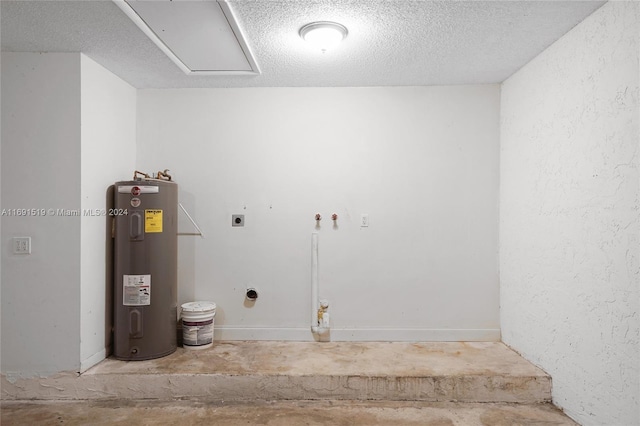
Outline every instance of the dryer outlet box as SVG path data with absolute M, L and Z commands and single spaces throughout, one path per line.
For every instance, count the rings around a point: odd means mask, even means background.
M 240 214 L 235 214 L 237 215 L 232 215 L 232 226 L 235 227 L 243 227 L 245 223 L 245 220 L 244 215 Z

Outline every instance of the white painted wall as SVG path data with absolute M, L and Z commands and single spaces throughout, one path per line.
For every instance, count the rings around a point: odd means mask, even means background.
M 81 54 L 81 206 L 84 212 L 90 211 L 96 215 L 83 215 L 81 221 L 81 334 L 81 369 L 85 370 L 105 358 L 109 335 L 105 330 L 105 323 L 111 324 L 111 282 L 106 283 L 105 266 L 108 252 L 105 239 L 107 219 L 102 213 L 108 211 L 107 198 L 107 188 L 116 181 L 130 179 L 135 169 L 136 141 L 136 89 L 87 57 Z
M 135 167 L 136 90 L 82 54 L 3 53 L 2 77 L 2 207 L 6 213 L 2 218 L 2 373 L 8 375 L 46 375 L 62 371 L 81 371 L 104 359 L 108 337 L 105 333 L 109 290 L 105 281 L 106 233 L 107 219 L 103 216 L 84 216 L 85 211 L 106 209 L 106 190 L 115 180 L 128 179 Z M 15 236 L 31 236 L 33 246 L 31 255 L 12 255 L 11 238 Z M 37 216 L 12 216 L 11 209 L 38 209 Z M 57 209 L 79 212 L 71 216 L 62 215 Z M 121 156 L 122 152 L 130 152 L 130 158 Z
M 216 339 L 309 339 L 311 234 L 318 231 L 320 243 L 320 297 L 330 299 L 334 340 L 499 340 L 497 249 L 499 85 L 482 86 L 370 88 L 302 88 L 143 90 L 138 92 L 138 169 L 151 172 L 169 167 L 181 187 L 180 198 L 205 233 L 206 239 L 180 236 L 179 302 L 210 299 L 217 303 Z M 256 286 L 260 295 L 254 306 L 245 303 L 245 287 Z M 245 228 L 231 228 L 231 214 L 246 214 Z M 359 228 L 360 213 L 369 213 L 370 228 Z M 180 232 L 194 232 L 183 217 Z M 323 214 L 320 229 L 316 229 L 315 213 Z M 332 212 L 340 215 L 335 227 L 330 218 Z
M 1 167 L 2 162 L 1 160 L 2 156 L 1 152 L 2 150 L 2 126 L 1 113 L 2 109 L 1 107 L 2 91 L 1 87 L 2 85 L 0 82 L 0 211 L 3 205 L 1 194 L 2 185 L 1 187 L 2 178 Z M 2 305 L 2 270 L 1 251 L 0 254 L 0 308 Z M 0 337 L 0 373 L 2 370 L 2 340 Z M 4 237 L 3 236 L 2 231 L 2 221 L 0 218 L 0 238 Z M 0 332 L 2 329 L 2 316 L 0 313 Z M 2 55 L 0 53 L 0 72 L 2 68 L 1 59 Z M 0 14 L 0 21 L 1 19 L 1 12 Z M 1 36 L 0 39 L 1 42 Z
M 504 83 L 502 88 L 500 226 L 501 320 L 504 341 L 553 376 L 553 399 L 569 415 L 584 425 L 628 425 L 640 423 L 639 406 L 639 286 L 640 282 L 639 163 L 639 4 L 635 2 L 609 2 Z
M 80 327 L 80 217 L 47 216 L 2 216 L 2 367 L 4 373 L 49 373 L 79 369 Z M 80 209 L 80 54 L 3 53 L 1 78 L 2 86 L 2 209 Z M 32 255 L 12 255 L 11 237 L 31 236 Z
M 1 162 L 2 154 L 1 155 L 2 148 L 2 142 L 1 144 L 2 136 L 2 126 L 1 113 L 2 109 L 1 106 L 2 92 L 1 88 L 2 84 L 0 84 L 0 211 L 3 205 L 1 194 L 2 185 L 1 187 L 2 177 L 1 169 L 2 160 Z M 4 263 L 0 261 L 0 308 L 2 305 L 2 264 Z M 0 371 L 2 371 L 2 340 L 0 337 Z M 2 231 L 2 221 L 0 218 L 0 238 L 4 237 L 3 236 Z M 2 316 L 0 313 L 0 332 L 2 329 Z M 2 68 L 1 59 L 2 55 L 0 53 L 0 72 Z M 0 253 L 0 259 L 1 261 L 1 251 Z M 0 21 L 1 19 L 1 12 L 0 14 Z M 1 36 L 0 39 L 1 42 Z

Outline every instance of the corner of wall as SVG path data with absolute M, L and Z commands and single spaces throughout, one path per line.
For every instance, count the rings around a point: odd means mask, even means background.
M 640 273 L 639 164 L 639 22 L 640 5 L 636 2 L 608 2 L 510 78 L 502 86 L 501 124 L 500 253 L 501 294 L 501 321 L 504 342 L 553 376 L 553 401 L 582 425 L 640 423 L 638 399 L 640 373 L 638 364 L 640 319 L 637 315 Z
M 80 221 L 78 215 L 80 200 L 80 55 L 71 53 L 26 53 L 2 52 L 2 153 L 1 162 L 2 206 L 5 211 L 2 218 L 2 334 L 2 371 L 28 375 L 49 374 L 61 371 L 77 371 L 80 367 L 79 353 Z M 31 236 L 31 254 L 15 255 L 11 250 L 11 237 Z
M 81 150 L 82 208 L 85 213 L 82 218 L 81 261 L 81 367 L 83 371 L 100 361 L 106 356 L 110 346 L 111 300 L 111 276 L 108 263 L 110 258 L 110 243 L 108 210 L 110 203 L 108 190 L 110 185 L 131 175 L 135 167 L 136 143 L 136 89 L 88 57 L 81 55 L 81 76 L 82 146 Z

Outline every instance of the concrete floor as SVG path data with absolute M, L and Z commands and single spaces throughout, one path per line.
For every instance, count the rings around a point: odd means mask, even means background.
M 399 342 L 287 342 L 253 341 L 249 342 L 215 342 L 213 347 L 202 351 L 178 349 L 174 354 L 154 360 L 129 362 L 107 359 L 83 374 L 67 373 L 45 378 L 2 377 L 1 425 L 43 424 L 88 425 L 202 424 L 229 425 L 389 425 L 575 425 L 571 420 L 551 404 L 551 378 L 502 343 L 484 342 L 407 343 Z
M 125 362 L 109 358 L 81 375 L 64 374 L 43 379 L 2 378 L 2 399 L 24 400 L 37 399 L 67 400 L 124 399 L 155 399 L 166 400 L 192 398 L 212 400 L 370 400 L 540 403 L 551 401 L 551 378 L 543 371 L 531 364 L 500 342 L 448 342 L 426 343 L 386 342 L 298 342 L 251 341 L 247 342 L 216 342 L 212 348 L 200 351 L 178 349 L 174 354 L 154 360 Z
M 352 426 L 360 425 L 373 426 L 392 425 L 415 426 L 560 426 L 576 424 L 550 404 L 464 403 L 446 403 L 371 401 L 263 401 L 241 402 L 168 401 L 131 401 L 110 400 L 87 402 L 3 402 L 0 421 L 3 426 L 42 425 L 136 425 L 210 425 L 223 426 L 256 425 L 278 426 L 317 425 Z

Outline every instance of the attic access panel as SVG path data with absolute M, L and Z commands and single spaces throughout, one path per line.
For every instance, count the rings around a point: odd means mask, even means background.
M 229 5 L 225 0 L 113 0 L 137 26 L 187 74 L 196 75 L 209 75 L 256 74 L 260 72 Z

